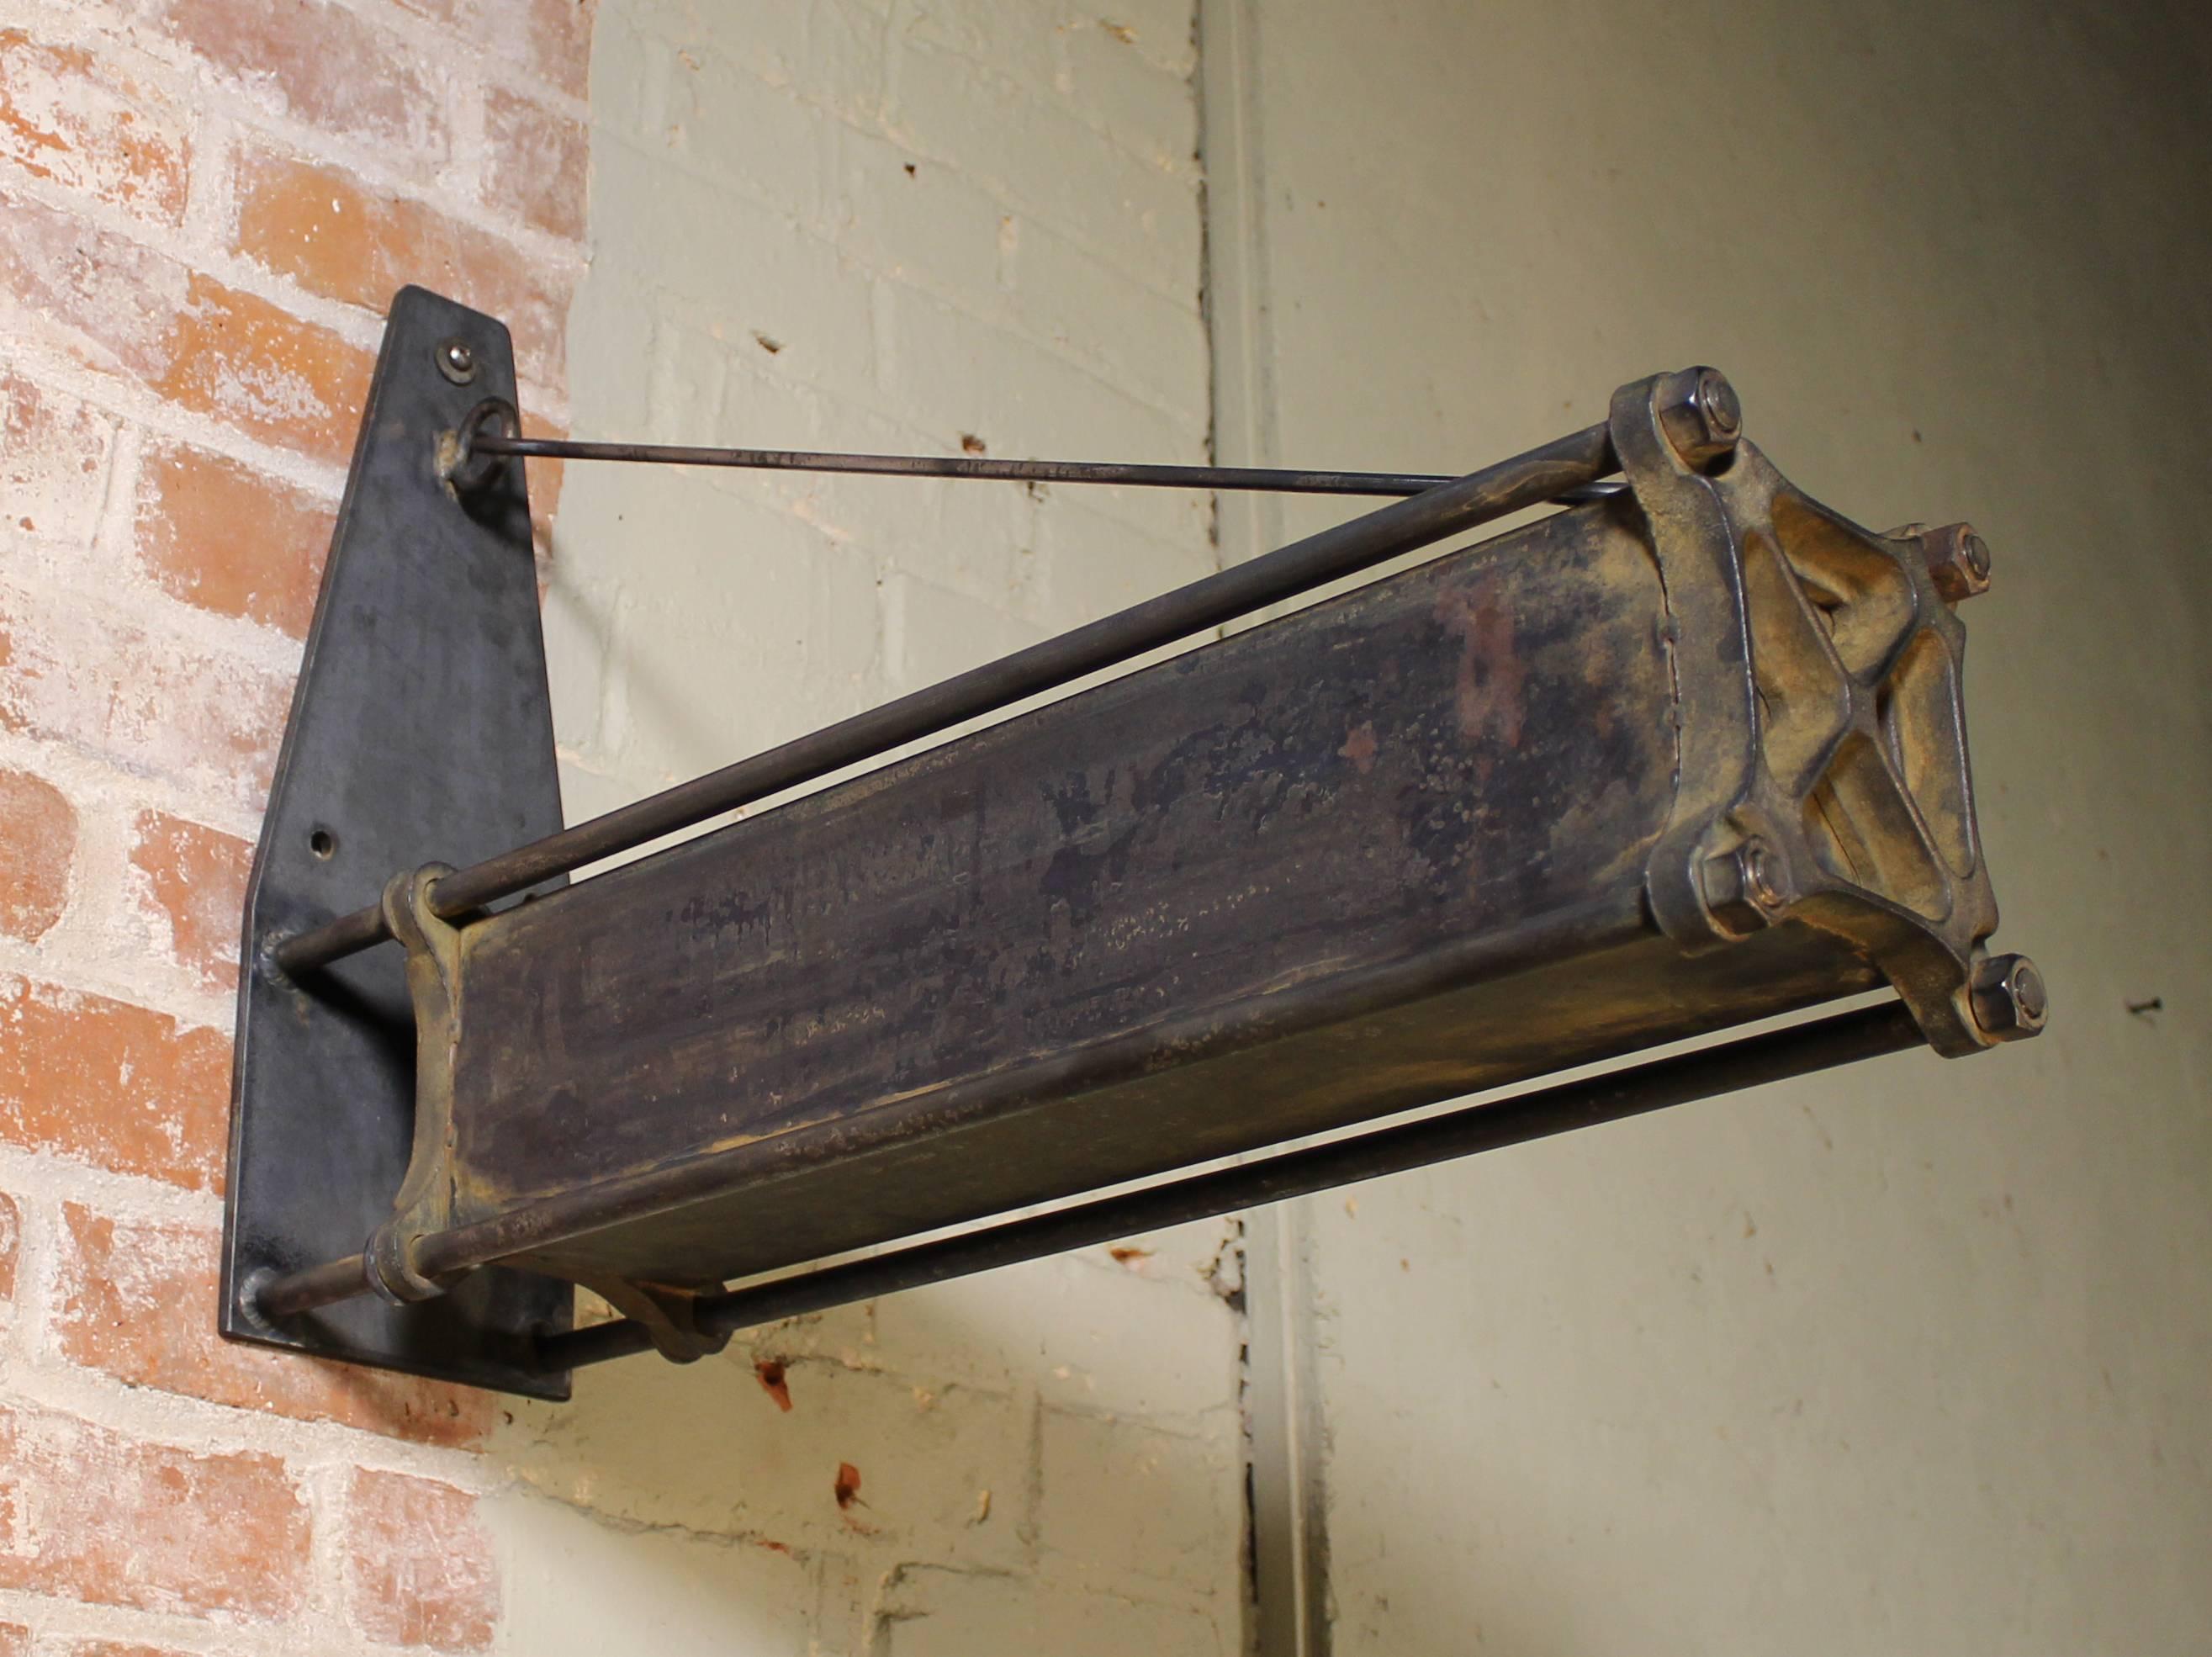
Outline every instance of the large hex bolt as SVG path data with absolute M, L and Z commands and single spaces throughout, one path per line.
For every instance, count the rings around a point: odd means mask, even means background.
M 2035 964 L 2025 956 L 2010 954 L 1987 956 L 1975 967 L 1970 988 L 1970 1002 L 1975 1020 L 1984 1035 L 1996 1041 L 2025 1039 L 2041 1032 L 2048 1019 L 2048 997 L 2045 985 Z
M 1923 531 L 1918 537 L 1939 593 L 1953 604 L 1989 591 L 1991 563 L 1989 546 L 1969 524 L 1960 522 Z
M 1788 902 L 1787 876 L 1778 856 L 1765 841 L 1752 835 L 1732 850 L 1710 857 L 1701 868 L 1700 883 L 1709 912 L 1724 930 L 1735 936 L 1745 936 L 1772 920 Z
M 1737 395 L 1727 378 L 1715 368 L 1699 366 L 1665 376 L 1657 389 L 1656 409 L 1663 431 L 1685 463 L 1695 468 L 1706 468 L 1733 452 L 1741 434 L 1741 409 Z

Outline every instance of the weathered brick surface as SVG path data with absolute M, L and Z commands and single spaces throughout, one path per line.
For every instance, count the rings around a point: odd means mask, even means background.
M 387 1643 L 465 1653 L 485 1650 L 491 1642 L 500 1609 L 500 1591 L 489 1539 L 476 1515 L 477 1498 L 452 1485 L 392 1472 L 364 1470 L 354 1475 L 349 1495 L 351 1529 L 348 1540 L 348 1606 L 355 1624 L 372 1638 Z
M 160 440 L 149 443 L 142 456 L 135 519 L 137 555 L 149 576 L 173 597 L 216 613 L 247 619 L 303 637 L 310 622 L 335 518 L 335 504 L 319 493 L 301 489 L 234 459 L 185 443 Z
M 254 813 L 265 795 L 370 372 L 379 316 L 396 287 L 416 282 L 499 313 L 514 328 L 534 428 L 562 426 L 565 312 L 582 263 L 586 130 L 579 117 L 594 9 L 571 0 L 22 0 L 0 18 L 0 1152 L 21 1175 L 0 1203 L 0 1657 L 173 1657 L 218 1651 L 483 1651 L 499 1635 L 502 1604 L 472 1490 L 487 1475 L 476 1448 L 501 1411 L 489 1393 L 222 1342 L 216 1332 L 221 1189 L 229 1083 L 228 1013 Z M 561 480 L 552 469 L 532 478 L 542 537 Z
M 21 373 L 0 365 L 0 525 L 28 536 L 82 545 L 91 539 L 104 501 L 117 422 L 79 399 L 41 387 Z
M 237 982 L 240 924 L 252 847 L 241 839 L 170 814 L 151 811 L 140 814 L 134 824 L 130 863 L 143 881 L 142 904 L 167 931 L 171 956 L 208 989 L 234 989 Z
M 288 1616 L 301 1606 L 307 1593 L 311 1533 L 309 1512 L 299 1485 L 280 1458 L 269 1454 L 199 1453 L 149 1442 L 55 1412 L 0 1406 L 0 1586 L 106 1604 L 180 1613 L 227 1612 L 257 1620 Z
M 160 252 L 18 193 L 0 190 L 0 213 L 11 232 L 0 244 L 0 301 L 12 301 L 31 325 L 53 325 L 90 367 L 128 374 L 189 413 L 205 416 L 258 440 L 326 460 L 341 460 L 351 452 L 353 418 L 374 363 L 369 354 L 320 325 L 307 322 Z
M 66 904 L 77 841 L 76 812 L 65 795 L 46 780 L 25 772 L 0 768 L 0 936 L 34 942 L 57 922 Z
M 15 1293 L 21 1237 L 21 1209 L 13 1197 L 0 1193 L 0 1299 L 12 1300 Z
M 485 197 L 494 210 L 514 215 L 528 225 L 574 240 L 583 235 L 586 172 L 589 147 L 588 131 L 582 123 L 558 113 L 526 97 L 495 88 L 487 92 L 484 117 L 486 146 Z
M 183 1026 L 174 1018 L 116 1000 L 15 978 L 0 977 L 0 1141 L 191 1188 L 213 1189 L 220 1183 L 228 1094 L 229 1039 L 222 1031 Z
M 183 218 L 191 155 L 188 116 L 167 100 L 82 48 L 42 44 L 21 28 L 0 29 L 0 159 L 35 178 L 50 179 L 159 225 L 175 227 Z
M 254 146 L 240 156 L 236 170 L 236 246 L 242 255 L 298 282 L 308 292 L 381 312 L 399 287 L 410 282 L 431 288 L 505 319 L 514 335 L 521 373 L 558 385 L 562 372 L 559 345 L 571 286 L 559 266 L 521 251 L 511 242 L 416 200 L 368 186 L 348 170 Z
M 448 27 L 475 50 L 486 51 L 565 94 L 580 99 L 585 95 L 589 47 L 599 0 L 398 0 L 409 9 Z
M 166 777 L 243 805 L 259 802 L 273 767 L 291 690 L 289 682 L 258 662 L 204 648 L 76 597 L 0 586 L 0 729 L 56 740 L 143 774 Z
M 439 1445 L 474 1443 L 488 1425 L 492 1408 L 488 1394 L 385 1372 L 313 1361 L 221 1340 L 213 1326 L 219 1238 L 215 1229 L 188 1224 L 118 1220 L 78 1203 L 64 1205 L 54 1333 L 60 1350 L 71 1360 L 130 1383 L 306 1419 L 324 1420 Z
M 446 85 L 438 68 L 392 31 L 333 0 L 282 0 L 281 3 L 238 3 L 238 0 L 131 0 L 148 27 L 196 55 L 221 76 L 267 110 L 427 169 L 448 155 L 453 124 Z

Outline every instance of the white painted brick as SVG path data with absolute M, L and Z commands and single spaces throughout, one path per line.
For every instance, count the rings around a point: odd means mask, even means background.
M 587 389 L 578 398 L 573 415 L 578 436 L 619 439 L 647 430 L 651 408 L 649 370 L 657 319 L 653 307 L 619 290 L 617 282 L 585 282 L 572 309 L 568 336 L 568 367 L 573 385 Z
M 1007 1569 L 1022 1563 L 1032 1458 L 1028 1406 L 1002 1395 L 798 1358 L 783 1373 L 793 1408 L 782 1411 L 759 1379 L 751 1357 L 737 1350 L 680 1368 L 655 1360 L 579 1375 L 575 1401 L 565 1409 L 523 1406 L 495 1438 L 494 1454 L 533 1489 L 626 1524 L 682 1526 L 707 1534 L 748 1536 L 803 1550 L 871 1549 Z M 840 1467 L 849 1465 L 860 1478 L 849 1506 L 837 1501 Z
M 999 454 L 1201 461 L 1205 452 L 1205 425 L 1159 410 L 1048 350 L 914 291 L 892 286 L 882 292 L 884 384 L 893 413 L 918 420 L 932 414 L 957 431 L 973 433 Z
M 597 659 L 611 665 L 596 727 L 599 758 L 635 775 L 679 780 L 849 713 L 870 697 L 866 679 L 876 657 L 876 578 L 872 568 L 782 512 L 734 501 L 697 471 L 661 472 L 649 491 L 626 490 L 617 480 L 579 476 L 562 510 L 574 540 L 617 553 L 611 574 L 587 574 L 580 548 L 560 574 L 568 628 L 600 640 Z
M 550 1654 L 649 1652 L 655 1657 L 720 1657 L 739 1651 L 750 1657 L 808 1657 L 810 1632 L 818 1616 L 813 1570 L 802 1559 L 751 1540 L 734 1541 L 672 1532 L 617 1531 L 585 1511 L 517 1490 L 485 1502 L 480 1510 L 499 1561 L 506 1614 L 497 1649 L 514 1657 L 550 1657 Z
M 1039 640 L 1044 629 L 1024 622 L 998 607 L 910 575 L 893 574 L 884 580 L 886 666 L 891 683 L 902 690 L 921 688 Z
M 653 201 L 653 214 L 686 228 L 656 256 L 639 254 L 635 279 L 640 287 L 665 292 L 667 307 L 702 333 L 731 345 L 754 344 L 758 335 L 781 346 L 773 362 L 777 373 L 865 396 L 874 379 L 871 278 L 823 240 L 777 214 L 687 174 L 678 174 L 626 146 L 613 146 L 603 175 L 610 189 L 636 191 Z M 610 252 L 610 264 L 629 257 Z
M 1233 1569 L 1224 1572 L 1221 1538 L 1236 1533 L 1240 1521 L 1232 1496 L 1237 1439 L 1231 1430 L 1205 1440 L 1168 1435 L 1134 1422 L 1047 1408 L 1042 1426 L 1042 1483 L 1038 1527 L 1042 1569 L 1048 1576 L 1101 1586 L 1135 1581 L 1200 1594 L 1233 1594 Z
M 905 39 L 951 52 L 1045 92 L 1054 88 L 1065 66 L 1060 42 L 1079 14 L 1063 0 L 1030 0 L 1018 23 L 1011 27 L 1006 0 L 908 0 L 902 31 Z
M 875 1652 L 881 1657 L 983 1657 L 984 1654 L 1046 1653 L 1056 1657 L 1230 1657 L 1242 1648 L 1232 1611 L 1226 1606 L 1211 1611 L 1135 1601 L 1118 1596 L 1043 1587 L 1027 1580 L 906 1565 L 890 1577 L 877 1611 Z
M 758 3 L 744 6 L 741 19 L 721 0 L 621 0 L 618 8 L 641 30 L 696 58 L 723 56 L 742 69 L 773 84 L 789 85 L 798 79 L 807 59 L 806 38 L 811 5 L 800 3 Z
M 1188 76 L 1195 71 L 1197 58 L 1194 8 L 1190 0 L 1103 0 L 1099 11 L 1103 21 L 1128 34 L 1128 43 L 1158 66 L 1178 76 Z
M 854 0 L 813 0 L 809 9 L 805 88 L 808 97 L 846 121 L 873 124 L 881 119 L 885 97 L 888 20 L 878 12 Z
M 1101 1264 L 1073 1256 L 1036 1261 L 883 1298 L 874 1308 L 869 1356 L 903 1375 L 956 1376 L 974 1385 L 1006 1389 L 1024 1378 L 1050 1404 L 1171 1423 L 1186 1430 L 1227 1419 L 1236 1400 L 1237 1317 L 1227 1304 L 1212 1294 L 1178 1292 L 1170 1285 L 1115 1265 L 1101 1250 Z
M 769 84 L 713 51 L 670 48 L 660 138 L 669 154 L 738 195 L 773 204 L 803 222 L 812 222 L 819 214 L 830 132 L 817 112 L 790 88 Z M 702 222 L 693 228 L 710 237 L 715 227 Z
M 701 329 L 663 313 L 656 318 L 651 337 L 646 418 L 639 430 L 645 440 L 672 444 L 697 444 L 709 440 L 707 434 L 721 406 L 727 362 L 721 342 Z
M 1168 70 L 1112 29 L 1095 26 L 1067 31 L 1063 41 L 1067 61 L 1067 90 L 1077 114 L 1100 125 L 1142 159 L 1167 171 L 1190 171 L 1197 167 L 1198 112 L 1188 70 Z
M 1065 229 L 1125 270 L 1164 293 L 1195 293 L 1200 250 L 1200 219 L 1195 173 L 1170 173 L 1132 155 L 1062 107 L 959 55 L 908 40 L 896 56 L 889 120 L 892 132 L 927 155 L 965 170 L 977 182 Z
M 1054 491 L 1040 509 L 1036 538 L 1038 573 L 1049 617 L 1063 625 L 1109 614 L 1214 573 L 1215 561 L 1203 531 L 1210 514 L 1209 498 L 1164 491 L 1079 491 L 1072 488 Z M 1146 528 L 1127 520 L 1140 513 L 1150 517 Z
M 1237 1217 L 1231 1215 L 1203 1219 L 1158 1230 L 1132 1235 L 1115 1244 L 1080 1251 L 1073 1259 L 1100 1269 L 1136 1277 L 1145 1282 L 1174 1286 L 1210 1296 L 1232 1295 L 1240 1288 L 1239 1261 L 1243 1235 Z
M 1100 365 L 1105 378 L 1158 404 L 1202 430 L 1210 416 L 1210 385 L 1204 324 L 1195 307 L 1146 289 L 1109 264 L 1040 224 L 1026 223 L 1018 228 L 1009 260 L 1013 313 L 1026 330 Z
M 1002 228 L 1008 209 L 954 170 L 915 155 L 879 137 L 841 129 L 835 136 L 831 181 L 824 216 L 839 246 L 884 273 L 987 303 L 999 288 Z

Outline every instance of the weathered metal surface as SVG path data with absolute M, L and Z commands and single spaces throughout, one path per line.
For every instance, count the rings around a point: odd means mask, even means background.
M 1872 973 L 1826 940 L 1784 932 L 1685 972 L 1644 913 L 1644 865 L 1674 802 L 1674 734 L 1659 580 L 1631 503 L 1566 513 L 677 848 L 465 932 L 470 1010 L 457 1062 L 457 1231 L 435 1263 L 508 1256 L 646 1277 L 737 1275 L 1236 1150 L 1869 986 Z
M 242 1306 L 241 1285 L 359 1253 L 373 1230 L 390 1218 L 409 1165 L 416 1101 L 415 1023 L 398 952 L 360 956 L 294 982 L 259 957 L 272 938 L 313 926 L 375 895 L 392 873 L 441 856 L 481 859 L 561 824 L 526 496 L 518 475 L 463 507 L 436 476 L 436 437 L 487 391 L 513 396 L 510 341 L 501 324 L 416 288 L 395 298 L 337 530 L 248 891 L 228 1175 L 221 1327 L 231 1337 L 546 1396 L 565 1396 L 566 1379 L 531 1367 L 533 1333 L 566 1326 L 572 1296 L 565 1285 L 503 1270 L 476 1274 L 437 1299 L 404 1308 L 366 1294 L 275 1326 Z M 449 341 L 466 346 L 471 381 L 458 385 L 440 366 Z
M 1577 1130 L 1697 1100 L 1925 1046 L 1907 1010 L 1892 1001 L 1563 1083 L 1136 1190 L 702 1297 L 688 1308 L 695 1325 L 724 1333 L 1048 1255 Z M 649 1319 L 599 1323 L 544 1342 L 540 1355 L 549 1367 L 567 1369 L 652 1350 L 659 1337 Z

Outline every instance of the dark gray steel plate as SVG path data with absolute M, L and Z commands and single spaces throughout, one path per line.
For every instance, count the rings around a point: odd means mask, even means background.
M 435 443 L 483 397 L 515 398 L 511 342 L 503 324 L 411 287 L 394 298 L 248 889 L 244 945 L 250 962 L 270 941 L 374 901 L 391 873 L 435 859 L 463 866 L 562 828 L 523 469 L 519 464 L 465 511 L 435 473 Z M 301 1268 L 357 1251 L 389 1209 L 407 1164 L 412 1120 L 414 1036 L 399 950 L 385 944 L 289 986 L 264 968 L 242 974 L 220 1316 L 226 1337 L 552 1399 L 568 1396 L 568 1377 L 531 1369 L 533 1332 L 568 1328 L 573 1294 L 566 1284 L 503 1269 L 478 1272 L 441 1299 L 402 1308 L 368 1295 L 270 1329 L 240 1312 L 236 1285 L 254 1273 Z M 464 340 L 477 363 L 472 382 L 453 384 L 437 366 L 441 345 Z

